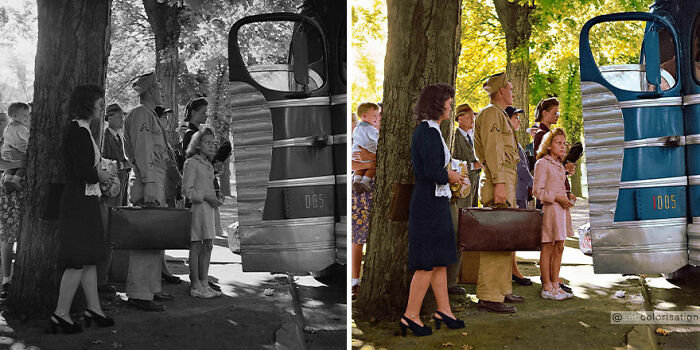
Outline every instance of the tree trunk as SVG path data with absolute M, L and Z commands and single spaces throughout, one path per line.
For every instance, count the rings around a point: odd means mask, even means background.
M 228 83 L 228 63 L 226 59 L 222 57 L 220 62 L 216 66 L 216 78 L 213 85 L 210 89 L 213 93 L 209 100 L 210 103 L 208 111 L 212 119 L 212 125 L 214 129 L 217 142 L 220 146 L 225 141 L 230 141 L 230 120 L 227 113 L 220 113 L 221 109 L 222 99 L 226 97 L 223 93 L 225 87 Z M 230 183 L 230 173 L 228 167 L 229 163 L 227 160 L 223 171 L 220 176 L 220 189 L 223 195 L 228 196 L 232 195 Z
M 498 18 L 506 38 L 507 66 L 507 74 L 513 86 L 514 99 L 513 103 L 515 107 L 524 109 L 524 112 L 520 117 L 520 126 L 517 132 L 518 141 L 523 145 L 529 144 L 529 136 L 526 130 L 529 126 L 529 71 L 530 67 L 529 46 L 529 42 L 532 29 L 532 25 L 530 22 L 530 15 L 535 7 L 522 4 L 518 1 L 514 2 L 507 0 L 494 0 L 494 3 Z
M 372 201 L 370 232 L 368 236 L 367 255 L 364 266 L 362 287 L 358 301 L 354 305 L 363 317 L 374 317 L 378 319 L 397 319 L 405 309 L 412 272 L 407 271 L 407 223 L 396 223 L 387 221 L 391 200 L 391 190 L 394 183 L 410 183 L 414 182 L 410 157 L 410 142 L 412 133 L 416 125 L 412 118 L 412 109 L 421 89 L 427 85 L 440 82 L 454 85 L 460 50 L 460 0 L 453 0 L 436 2 L 427 0 L 387 0 L 388 38 L 385 62 L 384 108 L 377 155 L 376 185 Z M 432 297 L 426 296 L 426 302 L 432 302 Z M 449 128 L 448 133 L 453 134 L 455 129 Z
M 176 5 L 170 5 L 166 2 L 160 3 L 156 0 L 143 0 L 144 7 L 152 30 L 155 36 L 156 44 L 156 74 L 162 85 L 163 89 L 163 107 L 173 109 L 173 118 L 170 118 L 166 127 L 168 140 L 171 144 L 175 144 L 179 142 L 179 137 L 176 131 L 178 124 L 178 108 L 177 87 L 179 68 L 179 60 L 178 47 L 181 30 L 179 20 L 180 6 Z
M 58 246 L 57 231 L 57 222 L 49 222 L 38 219 L 45 202 L 49 182 L 63 182 L 63 164 L 60 144 L 64 128 L 69 118 L 64 113 L 63 107 L 75 85 L 94 84 L 104 87 L 109 49 L 111 0 L 38 0 L 38 36 L 35 71 L 32 125 L 28 149 L 26 197 L 23 208 L 21 231 L 19 235 L 15 271 L 8 304 L 12 313 L 29 317 L 47 315 L 55 306 L 58 295 L 59 278 L 62 271 L 57 271 L 56 264 Z

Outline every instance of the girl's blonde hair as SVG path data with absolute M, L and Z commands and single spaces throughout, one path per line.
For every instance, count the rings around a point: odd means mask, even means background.
M 564 129 L 557 127 L 552 130 L 546 133 L 543 138 L 541 143 L 537 151 L 536 159 L 540 160 L 539 159 L 549 154 L 549 149 L 555 137 L 561 135 L 566 139 L 566 135 Z
M 198 151 L 199 145 L 202 139 L 206 135 L 210 135 L 214 138 L 214 131 L 210 128 L 205 128 L 199 131 L 194 134 L 187 148 L 186 153 L 186 158 L 189 158 L 199 153 Z
M 541 122 L 542 116 L 542 111 L 545 110 L 550 111 L 553 107 L 558 106 L 560 104 L 557 98 L 555 97 L 550 97 L 552 98 L 547 98 L 540 101 L 536 107 L 535 116 L 535 122 Z

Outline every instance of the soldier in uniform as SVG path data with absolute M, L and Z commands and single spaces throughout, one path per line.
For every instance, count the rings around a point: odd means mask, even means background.
M 154 73 L 149 73 L 141 76 L 135 81 L 132 87 L 139 94 L 140 104 L 127 115 L 124 122 L 124 143 L 126 155 L 132 163 L 135 178 L 129 192 L 129 198 L 134 205 L 147 205 L 162 207 L 166 207 L 165 194 L 166 171 L 172 160 L 168 151 L 169 147 L 162 127 L 154 110 L 156 106 L 162 103 L 162 88 Z M 164 305 L 157 303 L 153 300 L 170 300 L 172 296 L 161 292 L 161 250 L 131 250 L 129 254 L 129 263 L 127 279 L 127 295 L 129 304 L 143 310 L 152 311 L 162 311 L 166 309 Z
M 476 118 L 474 130 L 474 145 L 477 158 L 482 161 L 485 177 L 482 181 L 480 192 L 481 203 L 485 206 L 502 205 L 506 204 L 514 209 L 516 205 L 515 189 L 517 180 L 516 168 L 519 157 L 516 136 L 505 110 L 507 106 L 511 105 L 513 100 L 512 85 L 508 80 L 505 73 L 500 73 L 492 76 L 484 83 L 483 87 L 490 96 L 490 104 L 482 110 Z M 516 308 L 505 303 L 523 303 L 524 298 L 512 294 L 511 276 L 512 268 L 512 252 L 495 252 L 480 252 L 480 259 L 476 295 L 479 300 L 478 305 L 479 310 L 500 313 L 516 313 Z
M 459 198 L 453 197 L 450 201 L 450 208 L 455 232 L 458 233 L 458 211 L 460 207 L 476 207 L 478 203 L 478 183 L 480 174 L 481 164 L 475 157 L 473 145 L 473 138 L 469 133 L 474 124 L 474 111 L 467 103 L 459 105 L 456 109 L 456 114 L 455 118 L 459 126 L 455 135 L 452 152 L 453 159 L 465 161 L 469 164 L 468 178 L 471 185 L 471 189 L 469 195 L 465 198 Z M 467 293 L 465 289 L 457 285 L 457 278 L 461 269 L 462 259 L 462 254 L 458 251 L 457 255 L 458 259 L 456 263 L 449 265 L 447 269 L 448 293 L 453 294 L 462 294 Z

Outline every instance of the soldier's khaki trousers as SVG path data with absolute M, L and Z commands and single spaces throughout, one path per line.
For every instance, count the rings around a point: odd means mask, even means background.
M 504 302 L 504 296 L 512 293 L 512 252 L 480 252 L 480 260 L 476 294 L 477 298 L 481 300 L 496 302 Z M 511 207 L 516 208 L 516 203 L 515 190 L 517 178 L 516 169 L 504 169 L 506 180 L 505 184 L 506 190 L 506 197 Z M 480 192 L 482 204 L 486 205 L 492 203 L 494 198 L 494 185 L 491 181 L 491 177 L 488 171 L 486 171 L 482 184 Z
M 154 293 L 161 292 L 161 250 L 131 250 L 129 253 L 129 260 L 126 289 L 127 297 L 137 299 L 152 300 Z M 156 198 L 162 207 L 166 207 L 165 196 L 165 189 L 166 173 L 164 169 L 154 168 L 156 192 Z M 143 193 L 144 185 L 141 181 L 139 172 L 135 171 L 135 180 L 133 184 L 130 188 L 130 198 L 133 203 L 139 203 L 143 201 Z

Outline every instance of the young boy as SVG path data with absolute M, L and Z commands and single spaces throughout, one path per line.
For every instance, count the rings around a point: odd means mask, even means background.
M 3 135 L 3 142 L 0 155 L 4 161 L 16 161 L 25 160 L 28 145 L 29 133 L 29 124 L 30 108 L 28 104 L 20 102 L 14 102 L 8 108 L 8 113 L 12 121 L 4 130 Z M 26 173 L 26 168 L 16 168 L 6 170 L 3 177 L 3 184 L 8 192 L 16 191 L 21 189 L 20 183 L 23 179 Z M 19 151 L 22 155 L 13 157 L 13 150 Z
M 374 176 L 376 172 L 376 155 L 378 138 L 379 134 L 377 122 L 379 118 L 379 106 L 371 102 L 360 103 L 357 110 L 357 114 L 362 121 L 358 124 L 353 131 L 352 137 L 353 141 L 352 148 L 352 169 L 354 173 L 352 187 L 359 193 L 371 191 L 370 181 Z M 366 157 L 362 156 L 362 149 L 372 154 L 372 156 Z

